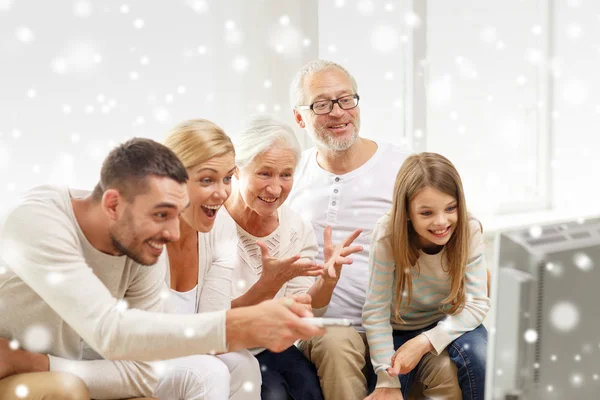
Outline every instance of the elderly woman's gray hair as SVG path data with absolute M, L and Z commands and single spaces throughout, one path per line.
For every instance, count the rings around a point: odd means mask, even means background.
M 321 59 L 315 59 L 304 66 L 297 72 L 290 85 L 289 92 L 291 108 L 294 108 L 299 105 L 305 105 L 308 100 L 304 98 L 303 87 L 305 78 L 310 75 L 332 68 L 337 68 L 346 74 L 350 78 L 354 93 L 358 93 L 358 88 L 356 80 L 349 72 L 348 70 L 339 64 L 332 61 Z
M 302 150 L 300 145 L 292 128 L 288 125 L 268 115 L 255 115 L 247 121 L 239 134 L 235 137 L 234 142 L 236 157 L 235 163 L 239 168 L 243 168 L 250 164 L 256 157 L 262 154 L 274 146 L 278 146 L 292 150 L 296 157 L 296 164 L 299 162 Z

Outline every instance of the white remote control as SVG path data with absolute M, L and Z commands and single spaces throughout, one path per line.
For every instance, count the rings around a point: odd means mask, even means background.
M 320 327 L 348 327 L 352 325 L 351 321 L 349 319 L 341 318 L 320 318 L 314 317 L 316 318 L 301 318 L 305 321 L 315 326 Z

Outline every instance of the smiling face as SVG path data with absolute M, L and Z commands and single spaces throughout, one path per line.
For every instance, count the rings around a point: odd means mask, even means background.
M 416 194 L 409 202 L 409 212 L 410 220 L 415 231 L 419 237 L 419 241 L 421 248 L 429 248 L 445 245 L 450 239 L 456 227 L 458 219 L 458 207 L 456 198 L 431 187 L 425 187 Z
M 234 154 L 230 152 L 223 155 L 214 157 L 203 163 L 192 168 L 188 168 L 189 179 L 187 185 L 190 202 L 190 207 L 183 212 L 182 217 L 192 228 L 199 232 L 208 232 L 212 229 L 218 211 L 230 195 L 231 191 L 231 181 L 235 168 Z
M 328 114 L 316 115 L 311 110 L 303 111 L 294 110 L 297 123 L 308 131 L 317 142 L 319 147 L 332 151 L 344 151 L 351 147 L 358 137 L 360 126 L 360 106 L 347 110 L 341 109 L 338 104 L 334 104 L 332 111 Z M 310 75 L 304 80 L 303 89 L 305 104 L 309 105 L 321 100 L 333 100 L 345 96 L 355 94 L 350 77 L 340 69 L 332 67 Z
M 237 175 L 239 183 L 239 192 L 246 206 L 261 216 L 272 216 L 276 211 L 286 200 L 293 186 L 293 176 L 297 160 L 296 155 L 294 151 L 276 144 L 265 152 L 259 155 L 248 165 L 238 171 Z
M 166 177 L 149 176 L 145 178 L 147 187 L 144 193 L 139 194 L 129 203 L 124 197 L 111 193 L 105 193 L 105 196 L 119 196 L 118 216 L 109 227 L 112 244 L 116 252 L 127 256 L 141 265 L 152 265 L 156 263 L 164 248 L 164 244 L 178 240 L 180 235 L 179 224 L 179 216 L 189 202 L 186 186 Z

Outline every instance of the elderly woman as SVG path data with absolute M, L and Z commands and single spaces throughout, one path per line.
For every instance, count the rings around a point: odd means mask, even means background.
M 238 137 L 236 143 L 236 163 L 237 167 L 232 194 L 225 204 L 226 210 L 237 226 L 238 242 L 238 262 L 233 277 L 233 286 L 236 297 L 232 302 L 232 307 L 248 306 L 270 298 L 306 293 L 311 295 L 314 314 L 318 316 L 324 314 L 343 265 L 351 263 L 347 256 L 362 249 L 358 246 L 349 246 L 361 231 L 356 231 L 341 244 L 334 248 L 331 244 L 331 229 L 326 230 L 325 267 L 316 265 L 314 261 L 318 248 L 315 235 L 311 223 L 289 209 L 284 203 L 292 188 L 294 172 L 300 157 L 301 149 L 293 131 L 290 127 L 267 116 L 258 116 L 250 120 L 248 125 Z M 262 379 L 262 398 L 266 400 L 277 399 L 323 399 L 315 368 L 294 345 L 281 353 L 273 353 L 267 350 L 257 348 L 254 352 L 261 365 Z

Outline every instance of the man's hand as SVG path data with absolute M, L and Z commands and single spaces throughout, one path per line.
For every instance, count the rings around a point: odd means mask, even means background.
M 49 371 L 49 358 L 45 354 L 35 353 L 19 349 L 15 350 L 11 349 L 9 340 L 0 337 L 0 379 L 4 378 L 11 375 L 24 373 L 37 372 L 45 372 Z
M 387 373 L 391 376 L 396 376 L 400 374 L 406 374 L 413 370 L 425 354 L 434 348 L 428 338 L 425 335 L 421 334 L 408 341 L 397 350 L 392 357 L 391 363 L 392 367 L 387 369 Z
M 332 244 L 332 228 L 328 225 L 324 231 L 324 258 L 325 264 L 324 268 L 326 272 L 323 276 L 323 280 L 337 282 L 340 277 L 343 265 L 352 264 L 352 259 L 347 257 L 350 255 L 363 250 L 362 246 L 355 245 L 351 246 L 354 241 L 359 236 L 362 231 L 361 229 L 357 229 L 352 233 L 346 237 L 344 241 L 335 246 Z
M 264 282 L 266 286 L 279 290 L 281 286 L 290 280 L 298 276 L 319 276 L 323 274 L 322 268 L 313 261 L 306 259 L 301 259 L 299 254 L 291 257 L 279 259 L 270 256 L 267 246 L 264 242 L 257 242 L 261 252 L 262 264 L 262 273 L 260 279 Z
M 400 388 L 378 388 L 370 395 L 363 400 L 404 400 Z
M 304 295 L 299 298 L 303 303 L 298 302 L 292 298 L 283 298 L 265 301 L 255 306 L 235 308 L 227 311 L 226 318 L 226 339 L 229 351 L 235 351 L 246 348 L 265 347 L 274 352 L 280 352 L 288 348 L 298 339 L 308 339 L 314 336 L 319 336 L 324 334 L 327 330 L 313 326 L 302 320 L 302 317 L 313 317 L 312 311 L 307 310 L 306 303 L 310 304 L 310 296 Z

